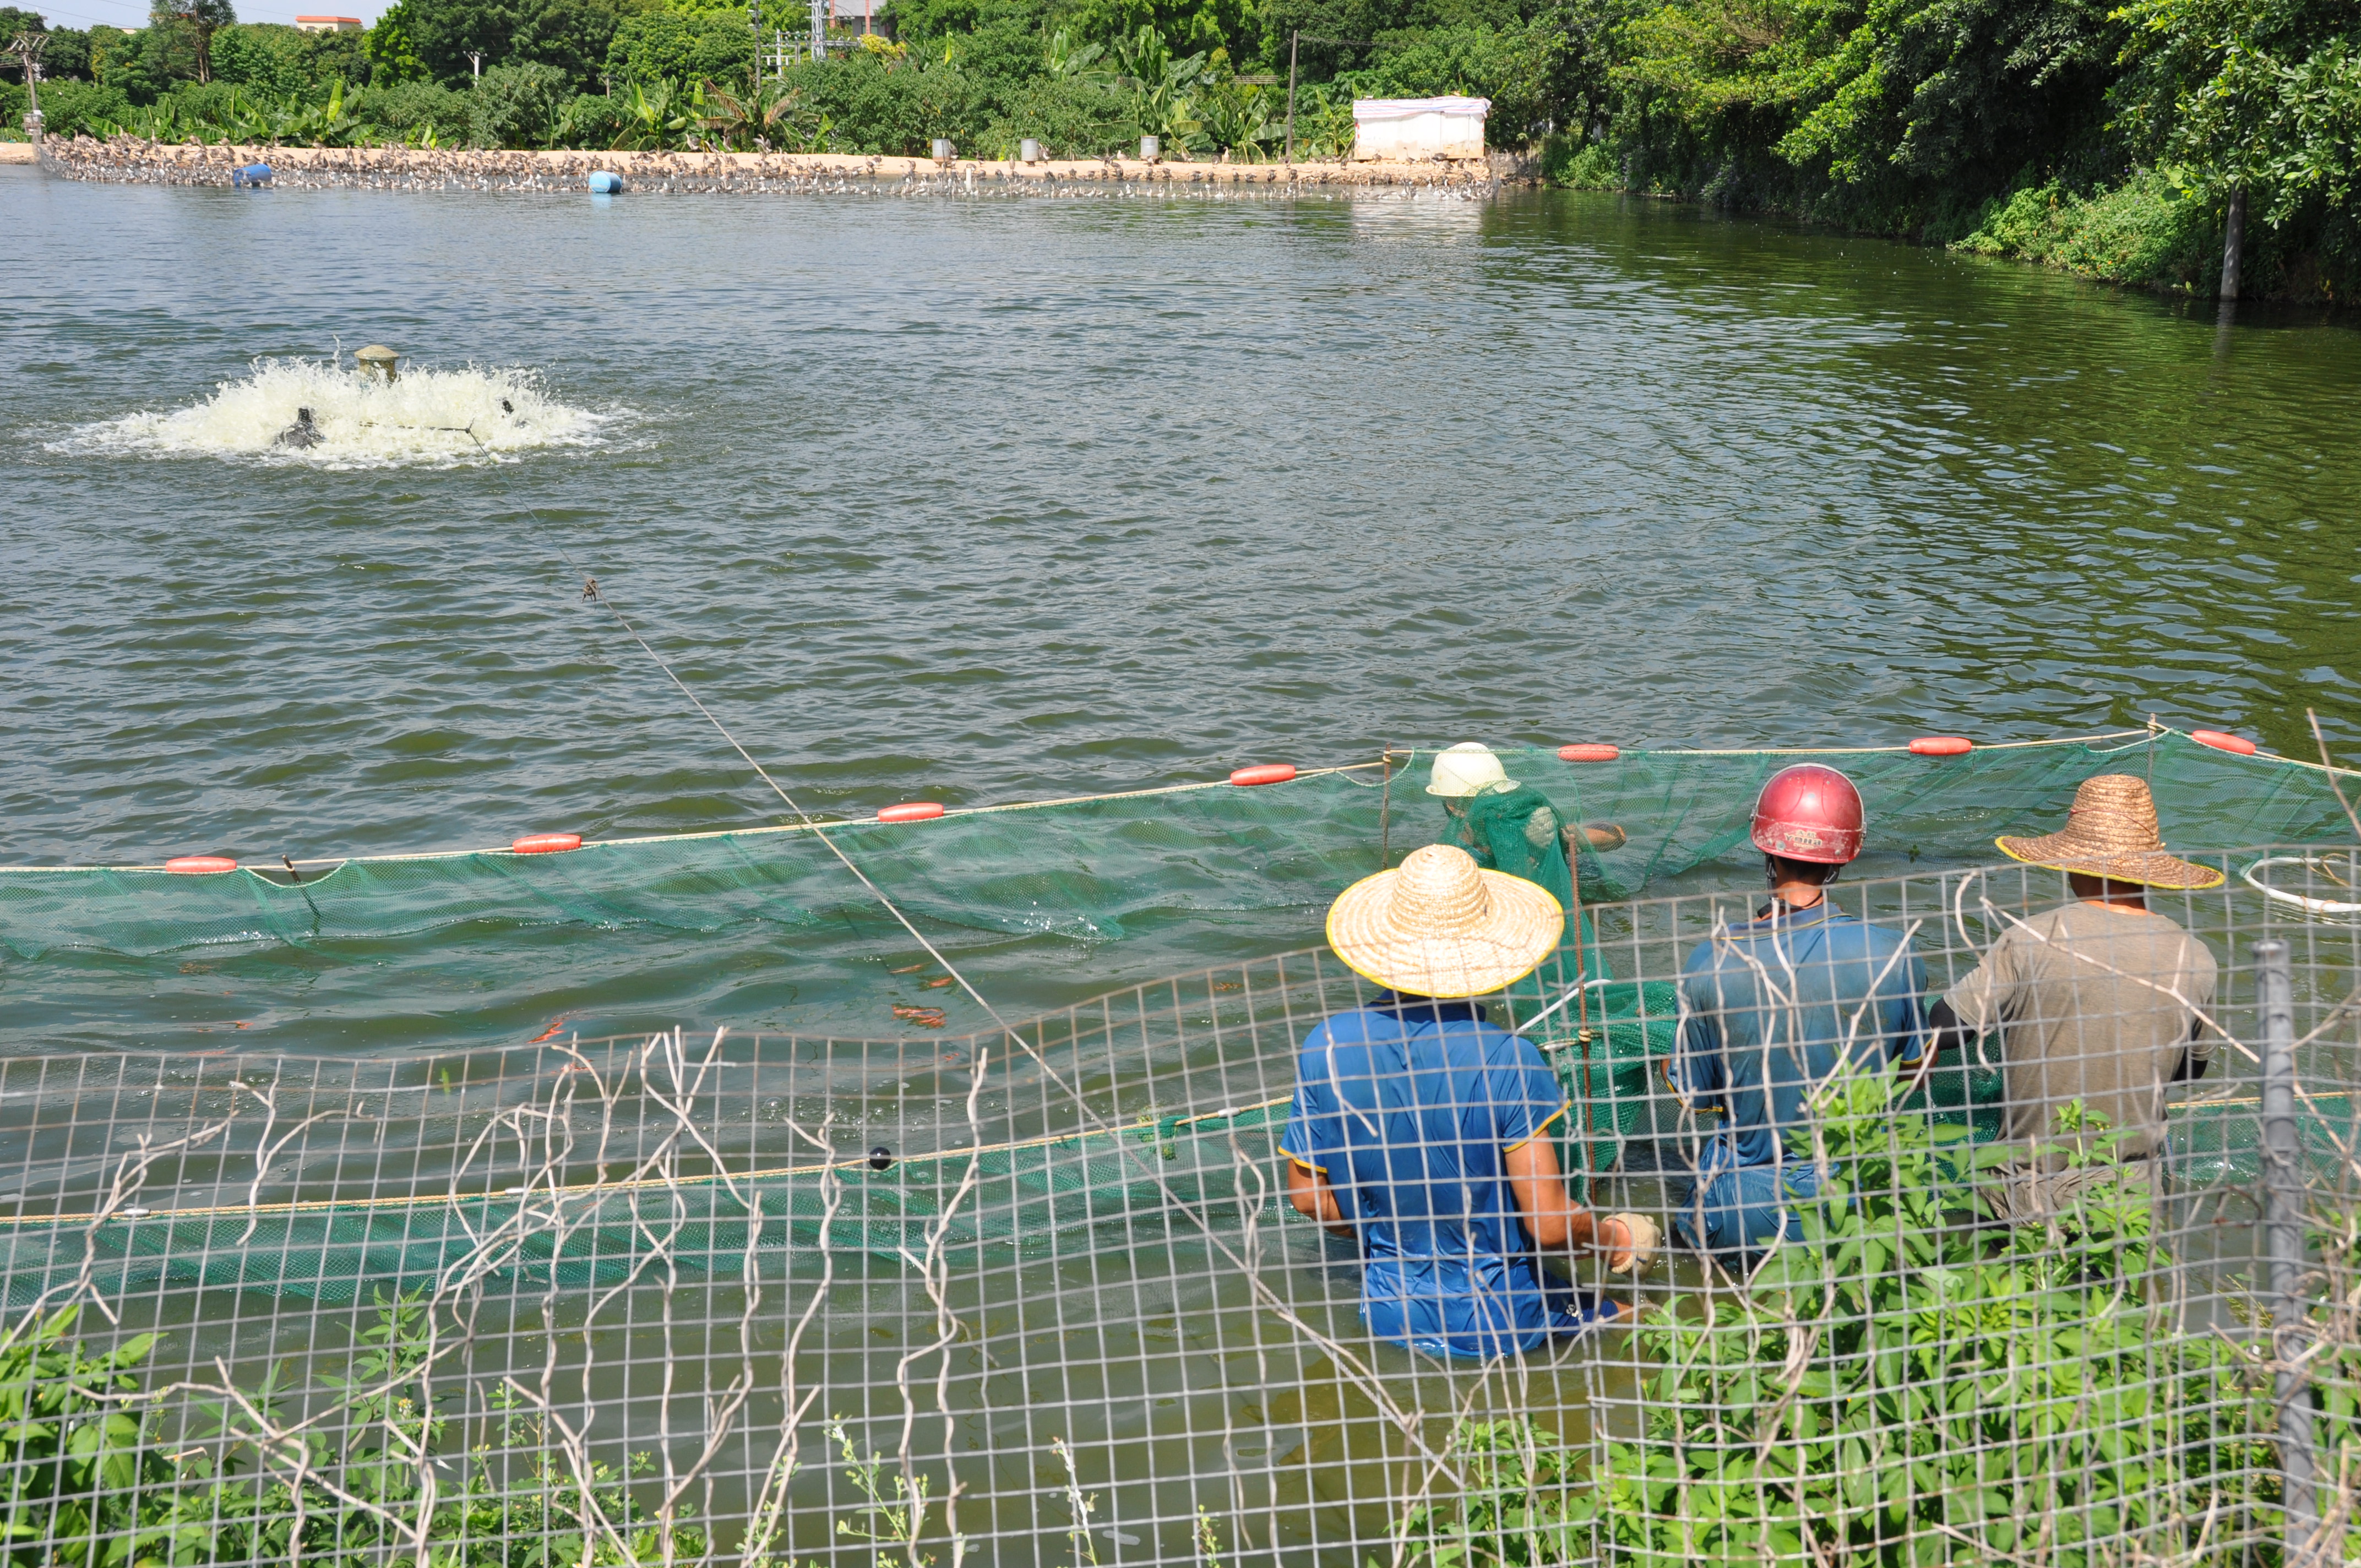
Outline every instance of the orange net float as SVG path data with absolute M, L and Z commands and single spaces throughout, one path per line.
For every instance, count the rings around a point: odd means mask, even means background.
M 945 806 L 933 802 L 915 802 L 889 806 L 877 811 L 876 821 L 886 823 L 910 822 L 939 818 L 945 815 Z
M 2234 734 L 2209 729 L 2196 729 L 2190 732 L 2190 739 L 2202 745 L 2239 755 L 2254 755 L 2258 750 L 2257 742 Z
M 1909 752 L 1921 756 L 1942 757 L 1963 755 L 1973 750 L 1973 742 L 1966 738 L 1952 736 L 1936 736 L 1913 739 L 1908 744 Z
M 1562 746 L 1556 751 L 1560 760 L 1570 762 L 1594 762 L 1616 761 L 1620 757 L 1620 747 L 1606 743 L 1574 743 Z
M 584 841 L 580 835 L 569 833 L 544 833 L 522 836 L 513 840 L 511 848 L 512 854 L 526 855 L 565 852 L 579 849 Z
M 1248 786 L 1270 784 L 1292 781 L 1297 775 L 1297 770 L 1293 764 L 1278 763 L 1247 766 L 1235 769 L 1229 776 L 1228 781 L 1232 785 Z
M 238 869 L 238 863 L 234 858 L 213 855 L 195 855 L 172 858 L 164 862 L 164 871 L 175 874 L 214 874 L 233 872 Z

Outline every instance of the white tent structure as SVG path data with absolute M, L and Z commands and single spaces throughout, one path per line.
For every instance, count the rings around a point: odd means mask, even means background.
M 1354 159 L 1364 160 L 1477 159 L 1485 156 L 1484 133 L 1490 103 L 1483 98 L 1447 96 L 1408 100 L 1367 99 L 1353 102 L 1356 126 Z

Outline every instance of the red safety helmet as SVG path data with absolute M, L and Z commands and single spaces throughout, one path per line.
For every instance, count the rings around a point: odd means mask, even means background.
M 1834 865 L 1846 864 L 1859 854 L 1865 825 L 1862 800 L 1855 785 L 1840 772 L 1821 764 L 1801 764 L 1784 768 L 1767 780 L 1757 799 L 1752 824 L 1752 842 L 1763 852 L 1791 861 Z

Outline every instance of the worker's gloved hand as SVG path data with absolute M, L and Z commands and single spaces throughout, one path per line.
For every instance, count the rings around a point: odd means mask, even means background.
M 1594 1234 L 1594 1248 L 1606 1255 L 1609 1271 L 1640 1276 L 1650 1267 L 1661 1245 L 1661 1233 L 1655 1223 L 1644 1215 L 1621 1212 L 1598 1222 Z
M 1627 832 L 1617 824 L 1568 824 L 1561 829 L 1570 854 L 1576 853 L 1585 847 L 1598 852 L 1609 851 L 1622 847 L 1628 840 Z

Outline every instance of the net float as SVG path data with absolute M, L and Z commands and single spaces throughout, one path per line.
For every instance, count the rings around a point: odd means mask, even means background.
M 1572 762 L 1592 762 L 1615 761 L 1620 758 L 1620 747 L 1608 743 L 1576 743 L 1561 746 L 1556 753 L 1562 761 Z
M 1293 764 L 1276 763 L 1246 766 L 1236 769 L 1229 776 L 1228 781 L 1232 785 L 1248 786 L 1276 784 L 1292 781 L 1297 775 L 1297 770 Z
M 876 815 L 876 820 L 887 823 L 911 822 L 939 818 L 945 815 L 945 806 L 935 802 L 916 802 L 889 806 L 879 810 Z
M 2197 729 L 2190 732 L 2190 739 L 2202 745 L 2239 755 L 2253 755 L 2259 750 L 2256 742 L 2237 735 L 2209 729 Z
M 579 849 L 584 841 L 579 834 L 569 833 L 544 833 L 522 836 L 513 840 L 511 849 L 512 853 L 525 855 L 564 852 Z
M 1924 756 L 1954 756 L 1966 754 L 1972 750 L 1973 742 L 1966 738 L 1952 736 L 1935 736 L 1913 739 L 1908 744 L 1908 750 L 1915 754 Z
M 232 872 L 237 869 L 238 863 L 234 858 L 213 855 L 195 855 L 172 858 L 164 862 L 164 871 L 176 874 L 212 874 Z

